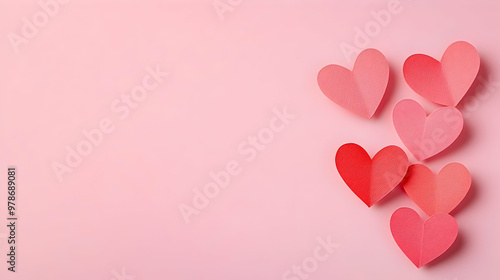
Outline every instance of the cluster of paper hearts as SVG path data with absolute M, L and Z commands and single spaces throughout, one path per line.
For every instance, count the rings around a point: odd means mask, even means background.
M 410 87 L 418 94 L 438 104 L 447 106 L 438 109 L 427 116 L 421 105 L 412 100 L 402 100 L 395 107 L 393 113 L 393 120 L 395 128 L 403 143 L 418 160 L 424 160 L 437 154 L 452 144 L 459 136 L 463 127 L 463 118 L 461 114 L 455 107 L 467 92 L 478 74 L 480 62 L 479 56 L 475 48 L 467 42 L 460 41 L 452 44 L 448 47 L 440 62 L 427 55 L 419 54 L 410 56 L 405 62 L 403 68 L 403 75 Z M 375 49 L 366 49 L 360 53 L 356 60 L 352 71 L 338 65 L 327 65 L 318 72 L 318 83 L 321 90 L 329 99 L 348 110 L 356 114 L 369 119 L 374 115 L 386 91 L 389 78 L 389 65 L 384 55 Z
M 471 176 L 466 167 L 459 163 L 449 163 L 436 176 L 427 166 L 420 164 L 410 164 L 407 155 L 401 148 L 394 146 L 385 147 L 372 157 L 360 146 L 349 142 L 338 149 L 335 160 L 338 171 L 344 181 L 353 192 L 369 207 L 378 202 L 396 187 L 402 185 L 407 195 L 430 217 L 424 222 L 417 212 L 409 208 L 400 208 L 393 213 L 390 224 L 392 234 L 399 247 L 412 262 L 418 267 L 425 265 L 445 252 L 454 242 L 458 234 L 458 226 L 454 218 L 449 214 L 465 197 L 471 185 Z M 440 61 L 423 54 L 412 55 L 404 63 L 403 74 L 407 83 L 416 93 L 437 104 L 447 106 L 439 108 L 427 116 L 422 106 L 414 100 L 406 99 L 397 103 L 393 111 L 393 122 L 398 135 L 404 144 L 417 160 L 425 160 L 446 149 L 457 139 L 463 128 L 463 118 L 456 106 L 467 92 L 478 74 L 480 61 L 476 48 L 466 42 L 461 41 L 450 44 Z M 318 84 L 323 93 L 334 102 L 352 112 L 369 119 L 374 115 L 386 91 L 389 78 L 389 65 L 383 54 L 374 49 L 367 49 L 359 54 L 352 71 L 338 65 L 328 65 L 321 69 L 318 75 Z
M 389 146 L 382 149 L 371 158 L 361 146 L 349 142 L 338 149 L 335 160 L 338 171 L 344 181 L 353 192 L 369 207 L 379 201 L 395 188 L 401 184 L 407 194 L 429 217 L 424 223 L 416 212 L 409 208 L 401 208 L 395 211 L 390 222 L 391 231 L 397 244 L 406 255 L 417 267 L 421 267 L 441 255 L 452 245 L 458 234 L 458 227 L 454 218 L 449 214 L 465 197 L 471 185 L 471 175 L 465 166 L 459 163 L 451 163 L 447 165 L 436 175 L 425 165 L 417 164 L 410 165 L 405 152 L 397 146 Z

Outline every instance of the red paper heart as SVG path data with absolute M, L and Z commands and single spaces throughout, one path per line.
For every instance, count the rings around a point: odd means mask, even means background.
M 405 99 L 396 104 L 393 113 L 393 122 L 396 130 L 403 143 L 418 160 L 423 160 L 432 157 L 445 149 L 453 143 L 459 136 L 463 128 L 463 117 L 459 110 L 453 107 L 449 107 L 439 108 L 428 116 L 426 115 L 425 111 L 420 104 L 410 99 Z
M 478 73 L 480 65 L 480 60 L 478 52 L 470 43 L 459 41 L 450 45 L 446 50 L 440 62 L 431 57 L 423 54 L 416 54 L 409 57 L 405 62 L 403 68 L 403 73 L 406 81 L 413 90 L 420 95 L 438 104 L 449 106 L 456 106 L 467 92 L 475 79 Z
M 405 179 L 402 184 L 409 197 L 424 211 L 429 215 L 441 213 L 450 213 L 463 199 L 466 195 L 471 185 L 471 175 L 465 166 L 459 163 L 451 163 L 447 165 L 436 175 L 426 166 L 419 164 L 410 165 Z
M 408 159 L 404 151 L 396 146 L 388 146 L 379 151 L 372 159 L 362 147 L 353 143 L 348 143 L 340 147 L 337 152 L 335 160 L 338 171 L 343 180 L 356 195 L 369 207 L 370 207 L 384 197 L 400 183 L 405 175 L 409 164 Z
M 420 217 L 417 212 L 409 208 L 404 207 L 396 210 L 393 214 L 390 221 L 390 226 L 392 234 L 396 242 L 405 255 L 419 268 L 425 265 L 444 253 L 454 242 L 458 234 L 458 225 L 454 218 L 448 214 L 443 213 L 434 215 L 424 221 Z
M 368 119 L 372 117 L 380 103 L 383 96 L 386 90 L 389 77 L 389 65 L 384 55 L 377 50 L 373 49 L 366 49 L 360 53 L 355 62 L 354 67 L 352 72 L 344 67 L 337 65 L 327 65 L 319 71 L 317 79 L 319 87 L 328 98 L 337 104 L 350 111 Z

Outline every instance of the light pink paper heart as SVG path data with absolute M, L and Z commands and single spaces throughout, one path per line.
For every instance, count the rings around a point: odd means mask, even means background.
M 447 106 L 456 106 L 467 92 L 475 79 L 478 73 L 480 65 L 480 58 L 476 49 L 469 43 L 463 41 L 459 41 L 452 44 L 447 48 L 440 61 L 423 54 L 416 54 L 409 57 L 405 62 L 403 68 L 403 72 L 406 82 L 415 92 L 433 102 Z
M 389 77 L 389 65 L 384 55 L 377 50 L 373 49 L 366 49 L 360 53 L 357 58 L 352 72 L 344 67 L 337 65 L 327 65 L 319 71 L 317 79 L 319 87 L 328 98 L 337 104 L 350 111 L 368 119 L 372 117 L 379 105 L 386 90 Z
M 463 128 L 463 117 L 459 110 L 453 107 L 444 107 L 436 110 L 427 117 L 425 112 L 421 105 L 414 100 L 406 99 L 396 104 L 393 113 L 393 123 L 398 134 L 403 143 L 418 160 L 424 160 L 433 156 L 444 150 L 454 142 L 460 134 Z
M 434 215 L 425 221 L 412 209 L 404 207 L 396 210 L 391 217 L 390 224 L 391 232 L 397 244 L 404 253 L 412 262 L 418 268 L 422 267 L 444 253 L 454 242 L 458 234 L 458 225 L 455 219 L 448 214 L 443 213 Z
M 411 165 L 408 169 L 405 179 L 402 183 L 404 189 L 408 196 L 423 210 L 429 215 L 444 213 L 449 213 L 463 200 L 470 188 L 471 184 L 471 176 L 467 168 L 463 165 L 459 163 L 450 163 L 443 168 L 436 176 L 427 166 L 419 164 Z

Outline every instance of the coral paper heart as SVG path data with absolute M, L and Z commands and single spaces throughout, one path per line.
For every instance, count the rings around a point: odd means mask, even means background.
M 451 163 L 447 165 L 436 175 L 426 166 L 419 164 L 410 165 L 407 174 L 402 184 L 409 197 L 424 211 L 431 216 L 440 213 L 449 213 L 463 200 L 470 188 L 471 184 L 471 175 L 465 166 L 459 163 Z
M 390 226 L 392 234 L 397 244 L 406 256 L 411 260 L 413 264 L 419 268 L 425 265 L 444 253 L 454 242 L 458 234 L 458 226 L 456 220 L 448 214 L 443 213 L 434 215 L 429 218 L 425 221 L 412 209 L 404 207 L 396 210 L 393 214 L 390 221 Z
M 319 87 L 328 98 L 337 104 L 350 111 L 368 119 L 372 117 L 380 103 L 386 90 L 389 77 L 389 65 L 384 55 L 377 50 L 373 49 L 366 49 L 360 53 L 355 62 L 352 72 L 344 67 L 337 65 L 327 65 L 320 70 L 317 78 Z
M 478 73 L 480 65 L 480 58 L 476 49 L 469 43 L 463 41 L 459 41 L 450 45 L 445 52 L 440 62 L 431 57 L 423 54 L 416 54 L 409 57 L 405 62 L 403 68 L 403 72 L 406 82 L 415 92 L 433 102 L 447 106 L 456 106 L 467 92 L 475 79 Z
M 348 143 L 340 147 L 337 152 L 335 160 L 338 171 L 343 180 L 356 195 L 369 207 L 370 207 L 384 197 L 400 183 L 405 175 L 409 164 L 408 159 L 404 151 L 396 146 L 388 146 L 379 151 L 372 159 L 362 147 L 353 143 Z
M 459 110 L 453 107 L 444 107 L 436 110 L 427 117 L 423 108 L 415 100 L 405 99 L 396 104 L 393 113 L 393 122 L 396 130 L 403 143 L 418 160 L 423 160 L 433 156 L 444 150 L 454 142 L 460 134 L 463 128 L 463 117 Z

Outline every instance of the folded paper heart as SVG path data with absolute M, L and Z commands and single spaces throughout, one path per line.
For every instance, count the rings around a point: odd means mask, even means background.
M 366 49 L 360 53 L 356 60 L 352 71 L 338 65 L 327 65 L 320 70 L 317 78 L 320 89 L 329 99 L 346 109 L 365 118 L 371 118 L 378 107 L 386 90 L 389 77 L 389 65 L 384 55 L 377 50 L 373 49 Z
M 402 184 L 409 197 L 424 211 L 431 216 L 440 213 L 449 213 L 463 200 L 470 188 L 471 184 L 471 175 L 465 166 L 459 163 L 451 163 L 447 165 L 436 175 L 426 166 L 419 164 L 410 165 L 406 176 Z
M 349 188 L 369 207 L 376 203 L 391 191 L 401 182 L 405 175 L 409 164 L 408 159 L 404 151 L 400 148 L 396 146 L 388 146 L 379 151 L 372 159 L 362 147 L 353 143 L 349 143 L 342 146 L 338 149 L 335 159 L 336 166 L 340 175 Z
M 448 47 L 440 61 L 423 54 L 416 54 L 409 57 L 405 62 L 403 68 L 404 77 L 407 83 L 415 92 L 433 102 L 447 106 L 456 106 L 467 92 L 475 79 L 478 73 L 480 65 L 480 58 L 478 52 L 470 43 L 459 41 L 452 44 Z
M 396 104 L 393 113 L 393 123 L 398 134 L 403 143 L 418 160 L 424 160 L 433 156 L 444 150 L 454 142 L 460 134 L 463 128 L 463 117 L 459 110 L 453 107 L 445 107 L 437 109 L 427 117 L 423 108 L 415 100 L 405 99 Z
M 417 212 L 412 209 L 404 207 L 396 210 L 393 214 L 390 221 L 390 226 L 392 234 L 397 244 L 403 252 L 417 268 L 420 268 L 438 257 L 451 247 L 455 240 L 458 234 L 458 225 L 455 219 L 448 214 L 443 213 L 434 215 L 424 221 L 420 217 Z

